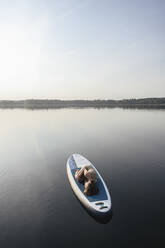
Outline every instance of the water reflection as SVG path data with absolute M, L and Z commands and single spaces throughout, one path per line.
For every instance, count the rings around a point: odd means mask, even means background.
M 33 110 L 42 110 L 65 109 L 113 109 L 117 108 L 124 109 L 152 109 L 157 109 L 157 110 L 161 109 L 165 109 L 165 104 L 160 105 L 156 104 L 124 104 L 120 105 L 108 105 L 110 106 L 105 105 L 99 106 L 101 105 L 87 106 L 52 106 L 38 106 L 32 107 L 30 106 L 26 107 L 22 106 L 17 107 L 13 106 L 0 106 L 0 109 L 7 109 L 12 110 L 16 109 Z
M 81 201 L 80 203 L 83 208 L 91 218 L 92 218 L 97 222 L 101 224 L 108 224 L 112 219 L 113 214 L 113 210 L 111 208 L 111 211 L 105 215 L 104 216 L 98 215 L 95 214 L 90 211 L 81 204 Z

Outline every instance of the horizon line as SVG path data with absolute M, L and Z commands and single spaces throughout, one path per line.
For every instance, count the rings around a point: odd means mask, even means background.
M 39 100 L 43 101 L 47 100 L 52 101 L 50 100 L 54 101 L 52 100 L 61 101 L 116 101 L 131 100 L 135 100 L 150 99 L 161 99 L 165 98 L 165 96 L 163 97 L 151 97 L 135 98 L 130 98 L 114 99 L 102 99 L 98 98 L 92 99 L 67 99 L 51 98 L 33 98 L 17 99 L 18 100 L 14 99 L 16 100 L 12 99 L 0 99 L 0 101 L 24 101 L 35 100 Z

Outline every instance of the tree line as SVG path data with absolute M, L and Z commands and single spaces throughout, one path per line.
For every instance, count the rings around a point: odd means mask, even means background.
M 78 107 L 126 107 L 133 106 L 137 107 L 144 106 L 161 106 L 165 105 L 165 98 L 142 98 L 138 99 L 132 98 L 134 99 L 111 100 L 102 100 L 98 99 L 94 100 L 69 100 L 49 99 L 36 99 L 16 100 L 0 100 L 0 107 L 3 108 L 49 108 Z

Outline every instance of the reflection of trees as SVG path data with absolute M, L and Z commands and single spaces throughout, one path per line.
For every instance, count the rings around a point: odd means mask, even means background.
M 54 99 L 56 100 L 44 99 L 45 100 L 37 99 L 22 100 L 17 101 L 3 100 L 0 101 L 0 107 L 3 108 L 28 108 L 32 109 L 39 108 L 58 108 L 77 107 L 81 108 L 90 107 L 100 108 L 107 107 L 113 107 L 134 108 L 165 108 L 165 98 L 145 98 L 141 99 L 133 99 L 113 100 L 60 100 Z

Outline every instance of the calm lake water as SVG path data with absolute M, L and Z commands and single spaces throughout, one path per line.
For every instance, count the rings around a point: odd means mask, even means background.
M 151 110 L 123 109 L 65 109 L 43 110 L 0 109 L 0 116 L 1 121 L 0 136 L 0 247 L 6 248 L 25 247 L 33 248 L 64 247 L 111 247 L 115 248 L 120 247 L 165 247 L 165 110 Z M 113 207 L 113 215 L 107 224 L 101 224 L 87 214 L 73 193 L 69 184 L 66 172 L 66 160 L 71 153 L 80 153 L 93 162 L 105 180 L 111 194 Z

